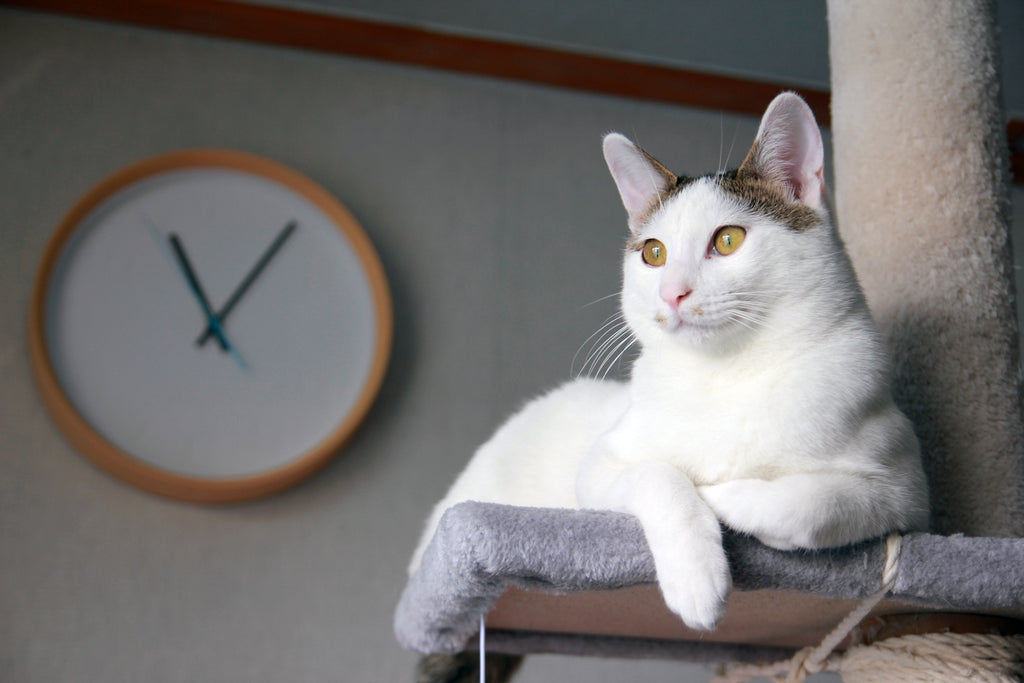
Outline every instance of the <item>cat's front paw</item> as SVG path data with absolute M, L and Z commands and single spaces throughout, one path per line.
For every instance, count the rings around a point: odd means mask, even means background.
M 718 542 L 704 547 L 676 547 L 672 557 L 662 559 L 657 565 L 659 582 L 663 597 L 669 609 L 681 617 L 688 627 L 699 630 L 712 630 L 725 613 L 727 597 L 731 588 L 731 576 L 723 548 Z

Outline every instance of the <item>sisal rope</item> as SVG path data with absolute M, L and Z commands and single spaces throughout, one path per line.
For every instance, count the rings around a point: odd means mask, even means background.
M 834 653 L 835 649 L 888 593 L 894 587 L 898 574 L 901 549 L 901 536 L 895 532 L 886 539 L 886 560 L 882 575 L 882 585 L 877 592 L 861 601 L 819 645 L 802 649 L 789 660 L 766 664 L 729 663 L 721 665 L 711 683 L 741 683 L 757 678 L 767 678 L 780 683 L 802 683 L 808 675 L 824 671 L 839 672 L 849 683 L 905 683 L 965 680 L 996 683 L 1024 682 L 1024 636 L 1018 635 L 939 633 L 893 637 L 870 644 L 854 646 L 844 653 Z

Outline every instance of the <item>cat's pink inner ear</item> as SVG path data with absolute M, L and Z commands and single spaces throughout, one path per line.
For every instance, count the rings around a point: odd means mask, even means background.
M 766 111 L 762 119 L 757 138 L 756 169 L 759 174 L 780 186 L 793 199 L 817 209 L 821 206 L 824 187 L 823 160 L 823 145 L 819 129 L 810 108 L 800 97 L 793 93 L 783 93 L 775 98 Z
M 652 207 L 675 181 L 675 177 L 626 138 L 618 133 L 611 133 L 604 138 L 603 147 L 605 159 L 628 215 L 631 229 L 637 230 L 647 217 Z

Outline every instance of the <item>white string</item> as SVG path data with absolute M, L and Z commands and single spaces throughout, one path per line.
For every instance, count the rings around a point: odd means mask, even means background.
M 485 631 L 486 633 L 484 616 L 481 612 L 479 624 L 479 659 L 480 675 L 479 679 L 480 683 L 485 683 Z
M 722 665 L 712 680 L 716 683 L 736 683 L 762 677 L 767 677 L 788 683 L 801 683 L 808 675 L 822 671 L 834 670 L 839 660 L 831 652 L 888 593 L 895 585 L 898 576 L 902 545 L 902 535 L 894 532 L 886 538 L 886 554 L 881 587 L 876 593 L 861 601 L 817 647 L 807 647 L 796 653 L 790 660 L 766 664 L 729 663 Z M 785 679 L 775 675 L 785 671 Z
M 881 587 L 876 593 L 860 602 L 818 646 L 808 650 L 804 659 L 794 670 L 809 666 L 820 666 L 838 645 L 868 614 L 888 593 L 896 584 L 902 548 L 902 536 L 897 533 L 891 533 L 886 540 L 886 555 Z M 796 680 L 803 680 L 797 678 L 795 673 L 790 676 Z

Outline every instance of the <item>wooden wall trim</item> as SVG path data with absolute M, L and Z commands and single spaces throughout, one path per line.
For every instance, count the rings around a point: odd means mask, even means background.
M 494 77 L 598 93 L 757 116 L 781 89 L 794 89 L 805 98 L 822 126 L 830 124 L 830 96 L 829 91 L 649 64 L 570 51 L 458 35 L 419 28 L 292 9 L 221 0 L 0 0 L 0 4 L 73 16 L 337 54 Z M 1024 183 L 1024 121 L 1011 121 L 1008 130 L 1014 182 Z
M 291 9 L 216 0 L 5 0 L 5 4 L 71 15 L 333 53 L 582 90 L 760 116 L 782 85 L 560 50 L 457 35 L 406 26 Z M 826 91 L 799 88 L 821 122 L 829 121 L 829 95 Z

